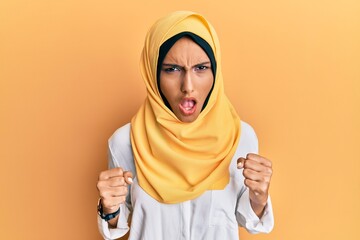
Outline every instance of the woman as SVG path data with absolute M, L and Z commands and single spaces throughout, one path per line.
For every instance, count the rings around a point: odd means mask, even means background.
M 130 229 L 130 239 L 238 239 L 238 225 L 244 227 L 250 232 L 269 232 L 273 227 L 273 217 L 271 204 L 268 192 L 272 172 L 271 161 L 257 155 L 258 149 L 256 134 L 249 125 L 241 121 L 224 93 L 221 66 L 219 42 L 213 27 L 201 15 L 191 12 L 182 11 L 173 13 L 157 21 L 147 34 L 141 60 L 141 71 L 148 93 L 145 102 L 130 123 L 117 130 L 109 140 L 109 170 L 101 172 L 97 186 L 100 194 L 98 224 L 100 232 L 106 240 L 122 237 Z M 128 226 L 128 216 L 132 213 L 131 226 Z

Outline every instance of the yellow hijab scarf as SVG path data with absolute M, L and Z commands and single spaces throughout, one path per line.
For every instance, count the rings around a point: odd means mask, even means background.
M 223 81 L 221 71 L 220 51 L 218 38 L 214 29 L 204 17 L 196 13 L 185 11 L 179 11 L 171 14 L 157 21 L 151 28 L 146 37 L 140 64 L 142 76 L 147 89 L 147 98 L 131 122 L 131 140 L 137 174 L 138 181 L 143 190 L 159 202 L 168 203 L 177 203 L 196 198 L 209 189 L 222 189 L 229 183 L 229 165 L 238 145 L 240 133 L 240 119 L 224 93 Z M 207 104 L 196 120 L 190 123 L 181 122 L 175 115 L 164 103 L 158 89 L 156 76 L 159 48 L 166 40 L 177 34 L 185 31 L 194 33 L 208 42 L 214 53 L 217 64 L 216 76 L 214 78 L 214 87 Z

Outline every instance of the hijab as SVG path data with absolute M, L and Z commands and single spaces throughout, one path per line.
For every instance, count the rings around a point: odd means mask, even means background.
M 223 190 L 229 181 L 229 165 L 238 145 L 240 133 L 240 120 L 235 110 L 225 95 L 221 70 L 220 46 L 216 32 L 209 22 L 202 16 L 196 13 L 188 11 L 178 11 L 159 19 L 150 29 L 146 37 L 140 63 L 141 73 L 147 89 L 147 96 L 145 101 L 131 121 L 131 141 L 138 181 L 139 185 L 145 192 L 158 201 L 164 203 L 177 203 L 196 198 L 208 190 Z M 210 46 L 216 61 L 216 69 L 212 69 L 215 76 L 212 90 L 208 97 L 206 107 L 202 110 L 197 119 L 189 123 L 180 121 L 163 100 L 158 84 L 158 65 L 160 48 L 169 39 L 184 32 L 188 32 L 203 39 Z

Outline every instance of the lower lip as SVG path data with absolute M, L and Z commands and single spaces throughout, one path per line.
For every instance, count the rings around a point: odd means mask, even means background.
M 186 116 L 189 116 L 195 113 L 196 109 L 196 105 L 195 105 L 190 109 L 189 110 L 180 105 L 179 104 L 179 108 L 182 114 Z

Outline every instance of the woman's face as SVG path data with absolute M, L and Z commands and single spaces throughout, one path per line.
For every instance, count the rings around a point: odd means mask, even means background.
M 170 105 L 172 110 L 179 120 L 186 122 L 192 122 L 197 119 L 201 111 L 205 101 L 212 87 L 214 79 L 211 67 L 210 59 L 202 48 L 189 38 L 183 37 L 174 44 L 166 55 L 162 64 L 160 75 L 160 89 Z

